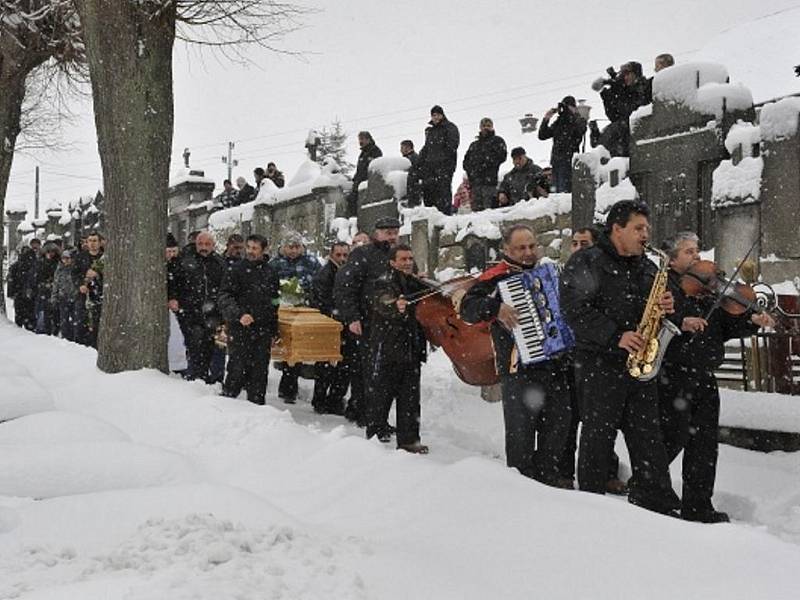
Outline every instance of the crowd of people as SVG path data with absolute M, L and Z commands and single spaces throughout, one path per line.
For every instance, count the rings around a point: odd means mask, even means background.
M 7 296 L 13 300 L 16 325 L 40 334 L 59 335 L 65 339 L 89 346 L 96 346 L 103 300 L 103 272 L 105 239 L 99 233 L 93 232 L 80 239 L 78 247 L 65 246 L 62 239 L 50 240 L 43 244 L 41 240 L 34 238 L 20 250 L 17 260 L 10 265 L 7 283 Z
M 527 225 L 513 225 L 503 232 L 500 260 L 481 274 L 457 305 L 465 323 L 489 323 L 496 371 L 500 379 L 507 465 L 551 487 L 575 488 L 594 493 L 627 494 L 630 503 L 661 513 L 710 524 L 729 520 L 712 505 L 717 456 L 719 397 L 714 371 L 724 359 L 724 341 L 775 325 L 769 314 L 749 311 L 736 317 L 715 309 L 713 301 L 686 296 L 679 278 L 699 260 L 699 240 L 693 232 L 682 232 L 662 244 L 669 266 L 666 292 L 658 300 L 661 311 L 685 333 L 671 341 L 657 378 L 640 382 L 626 367 L 627 358 L 648 343 L 638 328 L 659 268 L 645 255 L 650 232 L 648 206 L 635 200 L 615 203 L 602 226 L 573 232 L 570 257 L 560 273 L 560 307 L 577 343 L 573 349 L 532 364 L 522 364 L 512 332 L 522 316 L 498 294 L 498 284 L 539 264 L 536 234 Z M 165 249 L 168 307 L 177 323 L 171 335 L 177 338 L 186 363 L 176 368 L 185 378 L 219 386 L 221 395 L 236 398 L 244 391 L 249 402 L 265 404 L 271 347 L 279 336 L 278 307 L 289 295 L 342 323 L 340 363 L 314 365 L 313 409 L 319 413 L 341 415 L 365 429 L 366 436 L 416 454 L 430 451 L 420 438 L 420 382 L 428 345 L 412 299 L 431 289 L 416 273 L 413 249 L 399 242 L 400 221 L 381 217 L 370 234 L 359 232 L 350 243 L 334 241 L 324 262 L 307 251 L 302 235 L 289 231 L 280 242 L 275 257 L 268 256 L 268 240 L 258 235 L 230 235 L 224 251 L 218 254 L 214 237 L 207 231 L 196 232 L 182 249 L 170 235 Z M 93 232 L 75 249 L 33 240 L 10 269 L 9 286 L 18 325 L 39 333 L 55 335 L 87 345 L 95 344 L 102 306 L 103 237 Z M 283 365 L 277 396 L 289 404 L 297 402 L 300 368 Z M 618 429 L 623 432 L 633 470 L 629 481 L 622 481 L 614 445 Z M 683 498 L 674 492 L 667 467 L 683 451 Z M 396 411 L 395 425 L 388 423 L 392 403 Z
M 747 311 L 737 316 L 722 312 L 712 300 L 687 296 L 679 281 L 699 259 L 699 239 L 693 232 L 682 232 L 663 242 L 664 272 L 645 255 L 650 238 L 649 208 L 642 202 L 624 200 L 611 207 L 603 224 L 573 232 L 570 258 L 560 271 L 559 304 L 576 343 L 572 349 L 529 364 L 523 362 L 513 333 L 523 315 L 500 296 L 500 283 L 540 264 L 536 234 L 521 223 L 503 231 L 500 259 L 477 277 L 456 307 L 463 322 L 489 324 L 496 372 L 500 379 L 507 464 L 523 475 L 554 487 L 592 492 L 626 494 L 632 504 L 670 516 L 706 523 L 729 521 L 712 503 L 718 452 L 719 394 L 714 372 L 724 359 L 724 342 L 775 324 L 770 314 Z M 193 232 L 184 248 L 169 234 L 165 250 L 168 308 L 177 326 L 171 328 L 170 346 L 177 344 L 181 358 L 172 368 L 188 379 L 219 386 L 221 395 L 265 405 L 271 348 L 279 337 L 278 308 L 288 297 L 342 323 L 340 363 L 315 363 L 312 405 L 317 413 L 339 415 L 364 428 L 366 436 L 415 454 L 429 453 L 420 436 L 420 388 L 428 344 L 414 299 L 432 289 L 417 272 L 412 247 L 399 242 L 400 221 L 386 216 L 376 221 L 373 231 L 331 244 L 324 261 L 309 252 L 301 234 L 288 231 L 270 257 L 268 240 L 259 235 L 231 235 L 222 254 L 209 231 Z M 74 248 L 33 239 L 10 268 L 8 292 L 14 301 L 16 324 L 29 330 L 95 346 L 103 299 L 103 237 L 91 232 Z M 508 151 L 487 117 L 464 158 L 473 211 L 549 193 L 548 180 L 520 147 L 511 151 L 514 168 L 500 180 L 497 173 Z M 460 134 L 438 105 L 433 107 L 425 145 L 417 155 L 410 140 L 402 141 L 401 153 L 411 161 L 409 203 L 418 195 L 424 203 L 449 213 L 449 191 Z M 649 344 L 639 327 L 656 281 L 666 272 L 666 291 L 656 299 L 660 312 L 684 333 L 670 343 L 657 377 L 643 381 L 629 371 L 628 358 Z M 552 175 L 557 187 L 569 186 L 568 166 L 586 125 L 577 113 L 574 98 L 567 97 L 544 117 L 540 137 L 553 138 Z M 635 63 L 629 63 L 604 83 L 604 99 L 644 95 L 647 87 Z M 366 179 L 369 162 L 382 154 L 368 131 L 358 135 L 361 151 L 352 189 Z M 302 367 L 283 364 L 277 395 L 287 404 L 296 403 Z M 619 430 L 623 433 L 633 471 L 629 481 L 622 481 L 614 445 Z M 683 490 L 680 499 L 672 487 L 668 465 L 683 451 Z M 255 169 L 257 187 L 268 179 L 281 186 L 283 177 L 271 162 L 266 171 Z M 241 179 L 238 193 L 225 185 L 232 206 L 249 186 Z M 625 137 L 624 131 L 607 131 L 621 121 L 614 119 L 602 135 Z M 661 68 L 671 65 L 671 56 L 661 55 Z M 357 194 L 347 200 L 351 211 L 357 207 Z M 392 403 L 396 411 L 395 425 L 388 423 Z

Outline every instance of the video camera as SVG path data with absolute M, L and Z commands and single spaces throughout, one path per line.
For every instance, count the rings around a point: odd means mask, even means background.
M 595 91 L 600 91 L 604 86 L 613 84 L 619 79 L 620 75 L 614 68 L 612 65 L 605 70 L 609 78 L 600 77 L 593 82 L 591 87 Z

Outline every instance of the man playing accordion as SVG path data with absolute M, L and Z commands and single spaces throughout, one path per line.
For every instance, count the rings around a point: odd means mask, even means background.
M 497 371 L 501 379 L 507 465 L 517 469 L 524 475 L 549 485 L 560 485 L 559 462 L 569 430 L 571 412 L 566 367 L 557 355 L 531 364 L 522 365 L 512 331 L 525 316 L 501 299 L 498 284 L 535 267 L 537 262 L 537 242 L 533 230 L 525 225 L 514 225 L 503 233 L 503 254 L 501 262 L 483 273 L 461 302 L 460 312 L 463 320 L 469 323 L 490 322 Z

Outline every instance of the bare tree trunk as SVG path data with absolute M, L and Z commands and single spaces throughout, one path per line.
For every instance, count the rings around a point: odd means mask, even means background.
M 104 275 L 105 282 L 97 365 L 102 371 L 115 372 L 144 368 L 167 370 L 167 349 L 168 325 L 164 249 L 167 226 L 167 195 L 173 124 L 172 52 L 175 35 L 175 3 L 125 0 L 76 0 L 84 32 L 92 88 L 99 149 L 104 179 L 107 242 Z
M 2 241 L 5 224 L 5 200 L 13 159 L 15 145 L 20 129 L 21 110 L 25 94 L 25 85 L 26 73 L 21 73 L 6 69 L 5 61 L 0 60 L 0 314 L 5 314 L 6 310 L 3 281 L 4 281 L 2 254 Z

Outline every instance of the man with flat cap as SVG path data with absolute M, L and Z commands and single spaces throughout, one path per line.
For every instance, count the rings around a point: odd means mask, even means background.
M 389 254 L 391 247 L 398 242 L 400 223 L 398 219 L 390 217 L 382 217 L 376 221 L 370 243 L 354 248 L 348 261 L 337 272 L 334 285 L 334 301 L 338 319 L 343 322 L 348 334 L 356 340 L 361 358 L 365 399 L 371 395 L 371 387 L 368 340 L 370 336 L 368 331 L 373 312 L 373 302 L 375 294 L 375 284 L 380 277 L 389 271 Z M 358 407 L 361 414 L 356 415 L 357 421 L 360 425 L 365 423 L 363 407 Z

